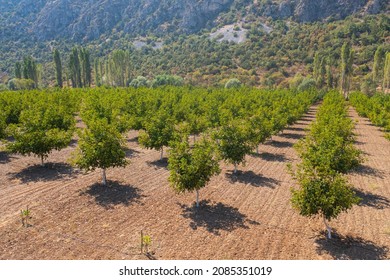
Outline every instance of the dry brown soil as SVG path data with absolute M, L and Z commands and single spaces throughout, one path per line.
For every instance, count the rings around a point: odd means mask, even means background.
M 132 161 L 128 167 L 108 170 L 109 188 L 99 185 L 100 171 L 85 174 L 74 169 L 66 162 L 76 145 L 76 141 L 68 148 L 51 154 L 45 167 L 39 166 L 39 158 L 0 154 L 0 259 L 144 259 L 148 258 L 163 259 L 388 259 L 390 243 L 390 142 L 383 138 L 383 133 L 366 119 L 358 117 L 354 111 L 350 111 L 351 116 L 358 121 L 356 128 L 358 146 L 365 154 L 365 164 L 348 177 L 362 199 L 362 203 L 332 222 L 331 226 L 335 229 L 334 239 L 326 241 L 322 220 L 302 217 L 290 206 L 290 189 L 294 184 L 286 168 L 287 163 L 298 161 L 292 145 L 305 134 L 305 129 L 314 118 L 317 107 L 313 107 L 303 119 L 261 147 L 259 155 L 248 156 L 246 166 L 240 166 L 239 175 L 232 175 L 233 166 L 222 164 L 222 172 L 200 191 L 201 205 L 199 209 L 194 208 L 195 193 L 177 195 L 169 186 L 166 160 L 159 161 L 159 152 L 140 148 L 137 143 L 137 132 L 129 132 L 127 156 Z M 140 254 L 139 243 L 141 230 L 152 237 L 153 242 L 150 256 Z M 30 228 L 23 228 L 21 224 L 20 211 L 28 206 L 31 210 Z

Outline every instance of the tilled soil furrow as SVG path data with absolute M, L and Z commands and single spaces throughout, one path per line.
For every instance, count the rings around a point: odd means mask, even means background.
M 7 169 L 0 172 L 0 180 L 14 186 L 0 185 L 0 210 L 8 220 L 0 225 L 0 231 L 4 237 L 0 241 L 0 259 L 146 259 L 138 253 L 140 230 L 150 234 L 154 242 L 152 249 L 157 259 L 326 259 L 341 258 L 321 242 L 323 226 L 321 220 L 302 217 L 290 206 L 290 189 L 294 184 L 286 168 L 286 163 L 299 161 L 292 145 L 305 135 L 304 130 L 314 118 L 317 109 L 315 105 L 305 117 L 260 147 L 260 154 L 247 156 L 247 166 L 240 166 L 238 175 L 231 175 L 233 166 L 221 163 L 222 174 L 213 178 L 206 187 L 200 191 L 201 209 L 194 209 L 195 193 L 176 194 L 169 186 L 166 157 L 161 162 L 159 151 L 141 149 L 136 141 L 138 132 L 132 131 L 128 134 L 127 153 L 131 163 L 125 168 L 108 169 L 107 174 L 110 187 L 104 188 L 98 184 L 101 180 L 99 171 L 87 174 L 77 174 L 69 179 L 65 174 L 51 178 L 41 174 L 43 181 L 35 180 L 26 187 L 9 179 L 30 165 L 37 164 L 37 159 L 19 157 L 10 159 Z M 385 201 L 389 198 L 388 158 L 390 153 L 387 149 L 375 149 L 376 145 L 388 145 L 374 135 L 359 132 L 359 145 L 368 155 L 367 170 L 349 175 L 355 186 L 363 190 L 368 200 L 367 192 L 377 195 L 374 205 L 368 201 L 331 223 L 340 235 L 360 236 L 373 243 L 357 245 L 382 250 L 380 246 L 388 242 L 390 231 L 389 211 Z M 27 199 L 35 202 L 31 228 L 23 229 L 14 213 Z M 55 162 L 65 162 L 74 148 L 70 148 L 54 153 L 47 160 Z M 367 129 L 368 123 L 359 121 L 357 129 Z M 383 178 L 369 172 L 373 167 Z

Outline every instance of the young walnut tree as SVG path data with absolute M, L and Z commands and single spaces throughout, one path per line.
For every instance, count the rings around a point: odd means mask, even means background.
M 154 117 L 149 120 L 145 125 L 145 129 L 140 132 L 139 137 L 139 142 L 142 147 L 149 149 L 154 149 L 160 151 L 160 161 L 163 157 L 163 147 L 168 145 L 172 138 L 174 130 L 173 119 L 168 116 L 167 114 L 163 113 L 159 113 Z
M 218 150 L 223 160 L 226 162 L 234 165 L 234 173 L 238 172 L 237 171 L 237 165 L 245 162 L 245 156 L 251 152 L 254 147 L 253 143 L 249 139 L 250 134 L 248 125 L 237 121 L 233 121 L 228 124 L 223 126 L 215 132 L 214 137 L 217 143 Z
M 74 164 L 81 169 L 88 171 L 92 171 L 98 168 L 102 169 L 102 181 L 103 185 L 107 186 L 106 173 L 106 169 L 112 167 L 125 167 L 127 164 L 126 155 L 123 148 L 124 142 L 124 138 L 113 125 L 109 125 L 105 119 L 98 119 L 89 122 L 89 127 L 79 132 L 79 137 L 80 137 L 78 149 L 74 156 Z
M 8 143 L 7 148 L 10 152 L 25 155 L 33 154 L 39 157 L 43 167 L 44 159 L 48 157 L 52 150 L 59 150 L 68 146 L 71 141 L 74 130 L 74 119 L 71 114 L 64 112 L 63 113 L 59 107 L 39 103 L 31 105 L 30 109 L 22 111 L 20 118 L 20 123 L 9 126 L 10 135 L 14 138 L 14 141 Z
M 199 190 L 205 186 L 210 181 L 211 177 L 220 173 L 218 158 L 215 152 L 215 148 L 211 141 L 204 136 L 200 140 L 196 142 L 193 148 L 190 148 L 188 141 L 188 136 L 186 133 L 181 140 L 173 142 L 169 153 L 168 165 L 170 172 L 169 180 L 173 189 L 179 193 L 196 191 L 196 206 L 199 207 Z

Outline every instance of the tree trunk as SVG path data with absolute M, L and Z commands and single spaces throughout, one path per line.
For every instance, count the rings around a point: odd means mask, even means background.
M 41 155 L 41 165 L 43 168 L 44 164 L 44 157 L 45 156 Z
M 193 142 L 195 146 L 196 139 L 196 135 L 194 133 L 193 138 Z
M 331 228 L 328 224 L 326 219 L 324 215 L 323 217 L 323 220 L 327 230 L 327 235 L 328 239 L 329 239 L 333 238 L 331 237 L 331 233 L 332 229 Z
M 257 145 L 256 149 L 256 153 L 259 154 L 259 145 Z
M 196 190 L 196 207 L 199 208 L 199 190 Z
M 237 172 L 237 164 L 234 164 L 234 174 L 238 173 Z
M 162 161 L 163 157 L 163 147 L 161 148 L 160 161 Z
M 104 167 L 102 170 L 102 182 L 105 187 L 107 185 L 106 176 L 106 170 Z

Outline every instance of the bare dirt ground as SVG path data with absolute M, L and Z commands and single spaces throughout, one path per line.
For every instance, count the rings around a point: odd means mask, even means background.
M 324 227 L 321 220 L 301 217 L 290 205 L 290 188 L 295 185 L 287 171 L 286 164 L 298 160 L 292 145 L 305 134 L 304 130 L 314 118 L 315 106 L 303 119 L 261 147 L 259 155 L 248 156 L 246 167 L 240 166 L 239 175 L 232 175 L 232 166 L 222 164 L 222 172 L 200 191 L 201 206 L 198 210 L 194 208 L 195 193 L 178 195 L 169 188 L 166 159 L 159 162 L 159 152 L 141 149 L 137 143 L 137 132 L 129 132 L 127 154 L 131 162 L 128 167 L 108 170 L 109 187 L 100 186 L 100 171 L 85 174 L 73 169 L 66 161 L 76 144 L 50 155 L 46 167 L 39 167 L 39 158 L 8 155 L 0 152 L 0 259 L 147 259 L 139 251 L 140 230 L 150 235 L 153 241 L 151 258 L 162 259 L 389 259 L 390 241 L 390 142 L 383 138 L 380 130 L 351 111 L 351 116 L 358 121 L 356 129 L 358 146 L 365 152 L 366 161 L 360 169 L 348 176 L 363 200 L 361 204 L 330 223 L 337 231 L 333 240 L 327 242 L 323 231 Z M 20 209 L 31 208 L 30 227 L 23 229 L 20 218 Z

